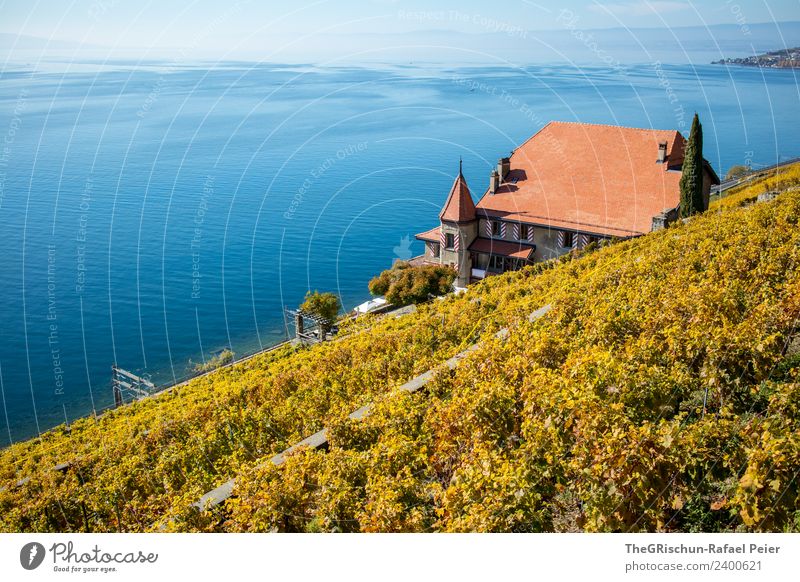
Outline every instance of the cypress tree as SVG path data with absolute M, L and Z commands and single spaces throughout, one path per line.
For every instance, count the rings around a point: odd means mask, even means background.
M 702 151 L 703 145 L 702 128 L 697 114 L 695 113 L 685 151 L 680 182 L 680 208 L 679 212 L 681 217 L 687 217 L 705 210 L 705 206 L 703 194 L 703 156 Z

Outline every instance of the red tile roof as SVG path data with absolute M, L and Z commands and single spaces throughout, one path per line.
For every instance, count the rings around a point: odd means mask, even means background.
M 415 238 L 419 240 L 434 242 L 440 242 L 441 232 L 441 227 L 438 226 L 434 228 L 422 233 L 416 234 Z
M 486 193 L 477 204 L 478 214 L 584 232 L 625 237 L 650 232 L 653 216 L 678 205 L 680 171 L 685 143 L 683 136 L 675 130 L 658 130 L 564 122 L 550 122 L 513 152 L 510 161 L 510 171 L 495 194 Z M 667 142 L 667 163 L 657 163 L 658 147 L 661 142 Z
M 479 237 L 475 239 L 469 247 L 470 251 L 523 259 L 528 259 L 534 250 L 534 247 L 517 243 L 496 240 Z
M 476 208 L 471 196 L 471 194 L 463 174 L 460 171 L 458 176 L 454 182 L 443 208 L 439 216 L 440 220 L 460 223 L 475 220 L 476 216 Z

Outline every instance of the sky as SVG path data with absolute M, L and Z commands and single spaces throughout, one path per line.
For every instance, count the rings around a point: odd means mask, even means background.
M 636 27 L 671 27 L 692 25 L 733 24 L 741 26 L 751 23 L 800 20 L 800 0 L 616 0 L 610 3 L 591 0 L 563 0 L 559 2 L 540 0 L 285 0 L 215 0 L 0 0 L 0 33 L 20 34 L 104 46 L 165 48 L 203 46 L 204 50 L 222 52 L 232 47 L 257 48 L 272 38 L 313 37 L 327 33 L 354 35 L 366 33 L 406 33 L 420 31 L 452 31 L 464 33 L 509 32 L 516 30 L 556 30 L 563 27 L 568 17 L 578 20 L 583 28 Z

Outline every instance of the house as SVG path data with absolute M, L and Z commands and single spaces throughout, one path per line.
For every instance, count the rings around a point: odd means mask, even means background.
M 464 286 L 489 275 L 517 269 L 534 262 L 543 261 L 603 240 L 632 238 L 663 227 L 678 217 L 679 183 L 686 140 L 678 131 L 645 129 L 569 122 L 550 122 L 505 158 L 501 158 L 490 174 L 488 187 L 476 205 L 460 168 L 439 216 L 439 225 L 415 236 L 426 244 L 426 254 L 412 259 L 413 264 L 445 264 L 458 270 L 457 286 Z M 704 194 L 706 208 L 712 184 L 719 184 L 719 179 L 708 162 L 704 160 Z

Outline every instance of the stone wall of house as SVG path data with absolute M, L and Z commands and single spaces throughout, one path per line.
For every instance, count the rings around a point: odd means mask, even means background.
M 462 224 L 458 224 L 447 222 L 442 222 L 441 227 L 442 231 L 445 235 L 449 233 L 460 237 L 458 253 L 452 249 L 447 249 L 443 245 L 440 252 L 442 264 L 457 268 L 458 276 L 455 285 L 459 287 L 466 287 L 470 281 L 471 271 L 471 267 L 470 254 L 468 250 L 469 245 L 473 242 L 477 235 L 477 222 Z
M 678 219 L 679 213 L 679 206 L 674 208 L 665 210 L 652 218 L 652 222 L 651 231 L 656 231 L 665 228 Z
M 535 263 L 552 259 L 571 251 L 571 247 L 560 247 L 558 244 L 558 230 L 540 227 L 534 227 L 534 242 L 537 246 L 534 258 Z
M 425 258 L 431 261 L 437 261 L 440 257 L 440 243 L 436 242 L 425 242 Z
M 558 247 L 558 230 L 548 228 L 534 225 L 534 237 L 533 242 L 537 248 L 532 260 L 536 262 L 548 260 L 569 252 L 570 247 Z M 487 234 L 487 219 L 479 219 L 478 224 L 478 236 L 495 240 L 503 240 L 509 242 L 519 242 L 513 238 L 513 222 L 506 222 L 506 236 L 502 237 L 498 235 L 489 237 Z

